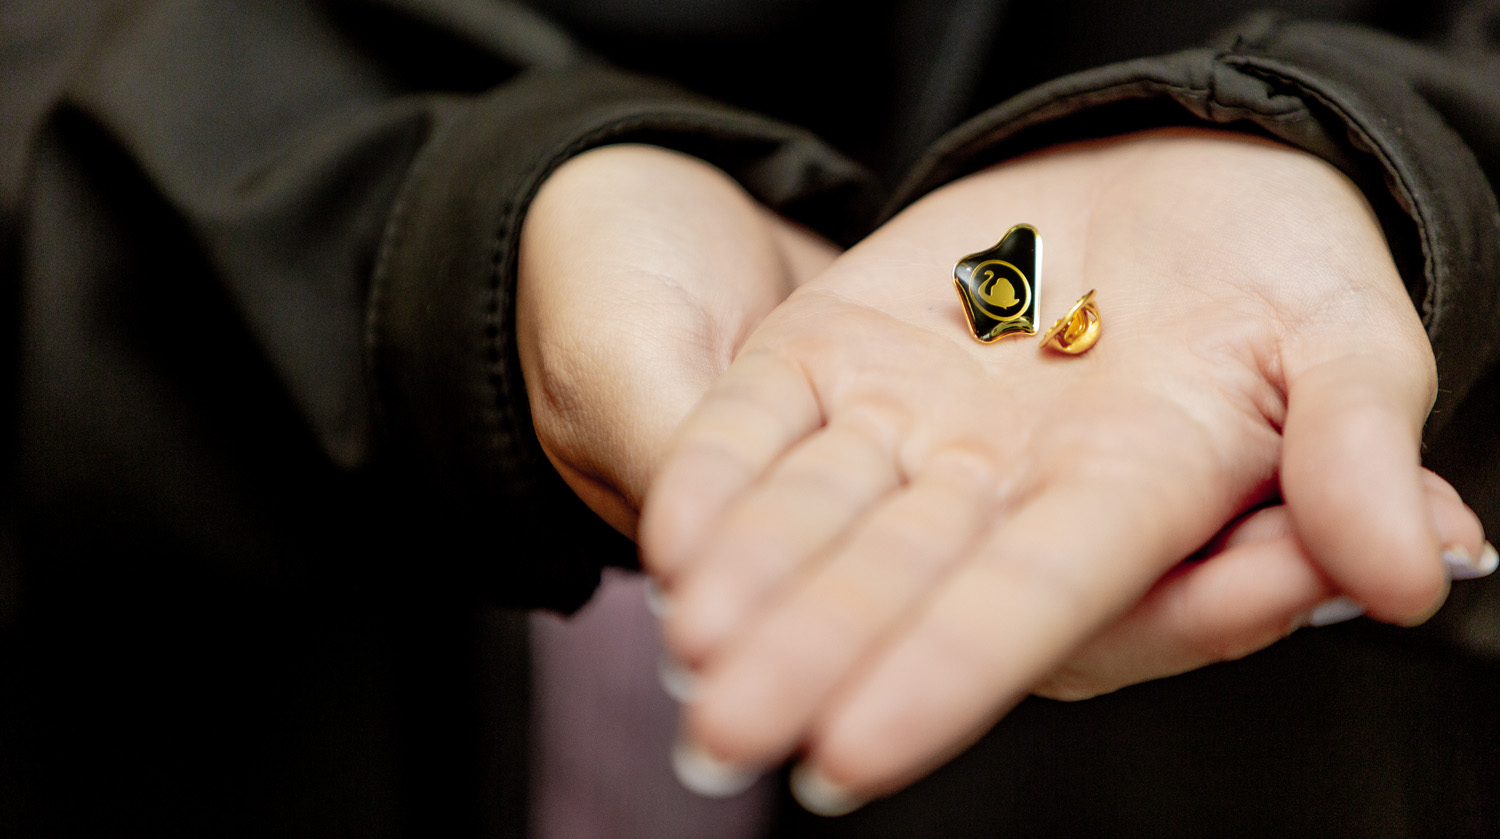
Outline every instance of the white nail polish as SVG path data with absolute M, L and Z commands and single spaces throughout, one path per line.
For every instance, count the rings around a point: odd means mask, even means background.
M 1442 558 L 1447 568 L 1450 580 L 1457 581 L 1473 579 L 1485 576 L 1495 570 L 1492 564 L 1486 567 L 1487 557 L 1492 555 L 1493 549 L 1488 552 L 1482 550 L 1479 560 L 1475 561 L 1464 546 L 1456 544 L 1443 549 Z
M 1475 571 L 1474 562 L 1466 548 L 1458 543 L 1442 548 L 1441 557 L 1447 569 L 1450 580 L 1468 579 Z
M 1353 619 L 1364 614 L 1364 608 L 1357 602 L 1347 596 L 1341 596 L 1326 601 L 1315 607 L 1309 615 L 1306 624 L 1312 627 L 1323 627 Z
M 842 816 L 860 808 L 867 802 L 863 799 L 854 796 L 846 790 L 832 782 L 819 770 L 805 763 L 800 763 L 791 771 L 789 785 L 793 796 L 802 807 L 812 813 L 826 817 Z
M 659 620 L 665 620 L 672 606 L 670 597 L 655 578 L 648 578 L 644 590 L 646 605 L 649 612 Z
M 675 661 L 667 654 L 663 653 L 658 659 L 658 675 L 661 686 L 667 695 L 679 703 L 690 703 L 695 696 L 698 684 L 696 675 Z
M 1487 576 L 1495 572 L 1500 566 L 1500 554 L 1492 543 L 1486 541 L 1483 546 L 1478 560 L 1474 563 L 1472 576 L 1464 579 L 1472 579 Z
M 757 781 L 761 773 L 754 769 L 717 760 L 695 744 L 680 737 L 674 742 L 671 754 L 671 761 L 674 774 L 682 786 L 698 795 L 714 798 L 729 798 L 742 793 Z

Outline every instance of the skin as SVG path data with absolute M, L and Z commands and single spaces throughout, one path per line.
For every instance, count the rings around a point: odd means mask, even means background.
M 623 534 L 634 537 L 638 512 L 648 484 L 676 427 L 729 363 L 753 327 L 795 288 L 829 266 L 840 252 L 832 244 L 764 209 L 726 174 L 694 158 L 652 147 L 618 144 L 575 157 L 548 179 L 529 210 L 522 234 L 517 293 L 517 340 L 538 436 L 544 450 L 567 484 L 597 513 Z
M 1035 155 L 973 175 L 925 197 L 844 255 L 755 205 L 730 179 L 705 164 L 657 149 L 613 146 L 572 160 L 544 186 L 523 230 L 518 337 L 539 440 L 565 479 L 600 515 L 639 540 L 645 565 L 670 595 L 667 644 L 700 684 L 684 715 L 687 737 L 712 759 L 763 768 L 798 753 L 822 784 L 856 801 L 900 789 L 962 749 L 1029 692 L 1076 699 L 1249 653 L 1290 633 L 1316 604 L 1343 592 L 1378 619 L 1411 625 L 1433 613 L 1448 590 L 1441 549 L 1455 544 L 1478 556 L 1483 532 L 1451 488 L 1419 466 L 1419 434 L 1436 387 L 1432 354 L 1366 201 L 1342 175 L 1311 157 L 1271 144 L 1207 132 L 1158 132 Z M 1046 241 L 1042 323 L 1096 287 L 1105 333 L 1094 351 L 1072 359 L 1039 351 L 1033 338 L 982 346 L 970 337 L 949 279 L 956 256 L 983 249 L 1016 220 L 1036 224 Z M 609 292 L 609 319 L 577 305 L 576 288 Z

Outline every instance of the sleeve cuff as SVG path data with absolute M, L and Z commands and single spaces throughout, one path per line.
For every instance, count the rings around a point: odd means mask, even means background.
M 569 611 L 582 604 L 597 585 L 602 565 L 634 563 L 634 550 L 574 497 L 548 463 L 535 437 L 515 342 L 513 299 L 520 232 L 527 208 L 543 182 L 563 162 L 589 149 L 613 143 L 650 143 L 693 154 L 729 172 L 765 205 L 838 241 L 850 241 L 863 230 L 875 190 L 863 171 L 804 131 L 688 96 L 662 84 L 594 67 L 563 72 L 531 74 L 471 103 L 454 103 L 444 112 L 391 211 L 371 289 L 366 339 L 376 400 L 390 454 L 430 480 L 446 512 L 443 529 L 488 546 L 475 568 L 487 589 L 518 605 L 539 605 Z M 544 553 L 516 549 L 524 541 L 548 545 Z
M 1376 211 L 1397 264 L 1432 342 L 1443 387 L 1426 433 L 1434 435 L 1500 352 L 1500 338 L 1490 321 L 1500 306 L 1500 219 L 1493 191 L 1474 153 L 1407 76 L 1393 69 L 1418 65 L 1420 48 L 1394 38 L 1334 24 L 1292 24 L 1261 14 L 1223 38 L 1219 46 L 1115 64 L 1055 80 L 990 109 L 947 135 L 927 153 L 897 192 L 893 207 L 900 207 L 944 183 L 1005 159 L 1057 144 L 1167 126 L 1212 125 L 1266 135 L 1323 158 L 1346 173 L 1360 186 Z M 1402 52 L 1400 59 L 1381 62 L 1370 51 Z

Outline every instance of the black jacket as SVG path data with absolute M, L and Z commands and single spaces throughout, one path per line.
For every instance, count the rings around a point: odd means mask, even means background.
M 1213 124 L 1274 137 L 1328 159 L 1353 177 L 1376 208 L 1438 357 L 1441 393 L 1426 435 L 1428 459 L 1500 533 L 1500 218 L 1492 185 L 1500 176 L 1500 3 L 1285 2 L 1281 13 L 1248 16 L 1254 3 L 725 0 L 721 2 L 426 0 L 118 0 L 112 3 L 12 3 L 0 8 L 0 263 L 11 316 L 4 545 L 0 547 L 0 833 L 7 835 L 513 835 L 523 827 L 525 648 L 504 605 L 575 609 L 597 584 L 600 563 L 632 564 L 632 548 L 593 519 L 549 469 L 532 432 L 511 329 L 516 239 L 529 199 L 552 168 L 586 148 L 617 141 L 660 143 L 716 162 L 766 204 L 847 244 L 922 192 L 990 162 L 1058 142 L 1166 125 Z M 1457 586 L 1443 614 L 1415 634 L 1359 625 L 1296 638 L 1260 656 L 1076 706 L 1029 702 L 974 752 L 912 792 L 839 827 L 788 820 L 782 828 L 877 834 L 881 808 L 919 807 L 934 836 L 992 831 L 1176 835 L 1286 829 L 1331 836 L 1500 834 L 1498 731 L 1485 712 L 1500 680 L 1500 587 L 1480 581 Z M 542 556 L 520 547 L 533 534 L 562 544 Z

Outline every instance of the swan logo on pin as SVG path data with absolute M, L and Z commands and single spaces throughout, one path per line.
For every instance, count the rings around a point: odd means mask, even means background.
M 1011 334 L 1035 334 L 1041 259 L 1041 241 L 1038 231 L 1030 225 L 1018 224 L 1010 229 L 994 247 L 962 258 L 954 267 L 954 279 L 968 322 L 975 337 L 982 342 L 989 343 Z
M 1039 232 L 1030 224 L 1017 224 L 991 249 L 965 256 L 954 266 L 954 280 L 971 333 L 982 343 L 990 343 L 1009 335 L 1033 335 L 1037 333 L 1042 247 Z M 1101 329 L 1100 315 L 1092 289 L 1076 302 L 1042 337 L 1041 347 L 1076 356 L 1088 351 L 1098 340 Z

